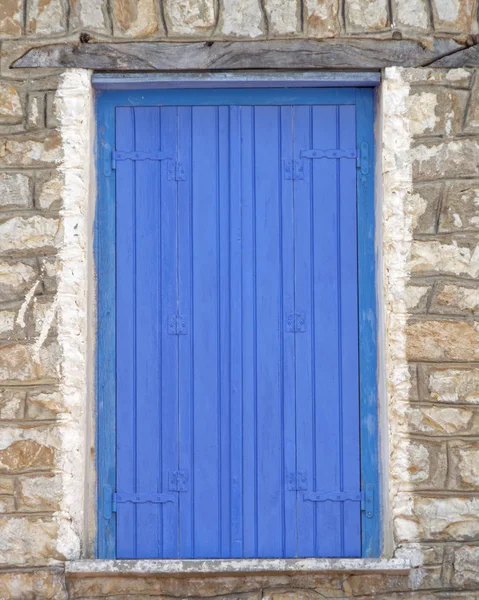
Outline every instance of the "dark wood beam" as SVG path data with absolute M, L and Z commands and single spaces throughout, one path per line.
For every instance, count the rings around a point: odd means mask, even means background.
M 475 45 L 458 51 L 434 61 L 430 66 L 435 67 L 455 68 L 466 67 L 474 68 L 479 66 L 479 45 Z
M 31 49 L 13 63 L 12 68 L 68 67 L 93 69 L 99 71 L 170 71 L 256 69 L 378 69 L 390 66 L 416 67 L 426 65 L 464 47 L 453 39 L 435 39 L 431 49 L 416 41 L 407 40 L 351 39 L 347 40 L 289 40 L 179 43 L 161 42 L 144 42 L 65 44 L 47 45 Z

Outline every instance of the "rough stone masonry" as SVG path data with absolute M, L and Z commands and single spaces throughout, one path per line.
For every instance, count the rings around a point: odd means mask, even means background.
M 10 65 L 30 48 L 57 42 L 78 42 L 80 32 L 96 41 L 282 39 L 288 38 L 411 39 L 430 45 L 435 37 L 447 37 L 472 45 L 479 30 L 477 0 L 69 0 L 0 0 L 0 599 L 114 598 L 119 599 L 226 597 L 253 600 L 318 600 L 322 598 L 473 599 L 479 596 L 479 80 L 476 69 L 385 69 L 378 102 L 378 226 L 380 299 L 385 308 L 381 347 L 385 357 L 385 393 L 381 401 L 388 417 L 381 433 L 390 458 L 384 458 L 386 555 L 407 558 L 412 565 L 408 572 L 348 572 L 206 576 L 65 574 L 64 562 L 92 556 L 94 457 L 93 433 L 94 411 L 91 364 L 93 347 L 92 218 L 94 212 L 93 131 L 91 72 L 79 70 L 9 69 Z

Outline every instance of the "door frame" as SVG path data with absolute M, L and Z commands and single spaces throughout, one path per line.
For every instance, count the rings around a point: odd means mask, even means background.
M 357 168 L 358 277 L 359 319 L 359 374 L 361 481 L 363 490 L 370 486 L 367 497 L 370 502 L 361 516 L 362 558 L 380 557 L 382 548 L 381 505 L 379 446 L 379 429 L 377 321 L 378 308 L 376 284 L 377 260 L 375 238 L 375 149 L 374 130 L 376 97 L 375 88 L 379 82 L 378 74 L 362 73 L 348 81 L 348 73 L 335 74 L 334 78 L 314 77 L 311 73 L 285 77 L 264 74 L 254 77 L 216 75 L 203 73 L 187 76 L 179 74 L 161 74 L 148 78 L 144 76 L 101 76 L 94 79 L 96 124 L 97 128 L 96 153 L 97 200 L 94 227 L 94 248 L 97 288 L 97 323 L 95 388 L 97 416 L 96 420 L 97 524 L 95 554 L 97 558 L 116 558 L 116 513 L 112 511 L 112 494 L 115 489 L 116 475 L 116 318 L 115 278 L 116 268 L 115 245 L 115 179 L 111 163 L 111 151 L 114 147 L 114 106 L 157 106 L 159 96 L 168 97 L 168 104 L 184 104 L 184 89 L 211 88 L 201 90 L 195 103 L 215 104 L 215 90 L 223 87 L 224 104 L 229 100 L 225 87 L 234 89 L 231 99 L 248 96 L 248 87 L 264 89 L 262 104 L 279 102 L 295 104 L 295 88 L 309 88 L 308 103 L 325 104 L 336 102 L 356 104 L 357 148 L 364 147 Z

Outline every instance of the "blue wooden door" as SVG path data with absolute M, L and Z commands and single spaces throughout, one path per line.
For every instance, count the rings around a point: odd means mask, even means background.
M 116 494 L 118 558 L 169 558 L 353 556 L 361 555 L 356 216 L 356 129 L 354 104 L 304 105 L 242 102 L 214 105 L 214 94 L 209 105 L 116 107 L 114 164 L 116 176 L 117 451 Z

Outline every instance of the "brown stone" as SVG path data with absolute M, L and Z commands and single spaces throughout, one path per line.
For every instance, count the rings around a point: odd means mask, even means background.
M 457 321 L 433 320 L 409 323 L 407 327 L 407 355 L 410 360 L 430 360 L 445 361 L 449 360 L 466 361 L 479 360 L 479 329 L 474 323 Z
M 436 232 L 437 213 L 440 200 L 444 193 L 445 185 L 443 182 L 438 183 L 434 182 L 428 182 L 414 185 L 414 194 L 419 195 L 424 202 L 423 203 L 424 208 L 421 214 L 417 218 L 417 222 L 413 233 L 432 233 Z
M 434 294 L 430 309 L 430 313 L 443 314 L 453 314 L 457 315 L 474 314 L 479 313 L 479 287 L 476 285 L 463 286 L 454 284 L 444 284 Z
M 66 15 L 67 9 L 65 0 L 37 0 L 27 4 L 28 8 L 27 17 L 27 29 L 29 34 L 34 35 L 52 36 L 60 34 L 64 32 L 66 28 Z
M 126 35 L 132 37 L 148 37 L 158 32 L 163 33 L 160 27 L 156 10 L 156 4 L 154 0 L 114 0 L 113 4 L 114 24 L 115 33 Z
M 17 478 L 17 485 L 15 495 L 18 510 L 23 512 L 36 511 L 46 512 L 57 510 L 61 491 L 59 478 L 52 475 L 40 476 L 23 476 Z
M 304 7 L 304 22 L 305 32 L 308 36 L 321 38 L 337 36 L 340 32 L 340 24 L 339 19 L 340 13 L 340 9 L 338 0 L 305 0 Z
M 0 475 L 0 494 L 5 495 L 13 495 L 14 491 L 14 478 L 12 477 L 4 476 Z
M 20 137 L 4 138 L 0 139 L 0 159 L 5 166 L 51 166 L 60 161 L 62 157 L 61 144 L 61 140 L 58 133 L 54 132 L 44 139 L 34 139 L 30 138 L 26 139 Z
M 0 572 L 0 598 L 7 600 L 67 600 L 67 597 L 62 569 L 46 569 L 36 568 L 34 571 L 30 570 L 9 570 L 4 572 Z
M 382 594 L 389 592 L 407 591 L 409 587 L 408 582 L 408 574 L 388 575 L 381 572 L 376 574 L 361 574 L 349 576 L 344 583 L 344 590 L 348 595 L 350 594 L 354 596 Z
M 22 22 L 23 4 L 22 0 L 3 0 L 0 4 L 0 37 L 16 37 L 22 35 Z
M 443 205 L 439 220 L 439 231 L 441 232 L 479 230 L 479 181 L 472 181 L 467 181 L 451 182 L 447 185 L 444 197 Z
M 9 420 L 22 419 L 25 411 L 25 403 L 27 392 L 23 390 L 5 389 L 0 390 L 0 420 Z
M 48 468 L 53 466 L 54 453 L 53 449 L 40 444 L 33 440 L 20 440 L 13 443 L 0 451 L 0 469 L 9 472 L 15 472 L 35 468 Z
M 57 342 L 49 342 L 37 349 L 32 345 L 25 345 L 17 343 L 7 345 L 0 348 L 0 382 L 7 383 L 29 382 L 42 383 L 54 383 L 59 374 L 59 348 Z
M 19 94 L 16 88 L 12 84 L 5 82 L 0 82 L 0 123 L 13 123 L 18 122 L 22 119 L 23 115 L 22 107 Z

